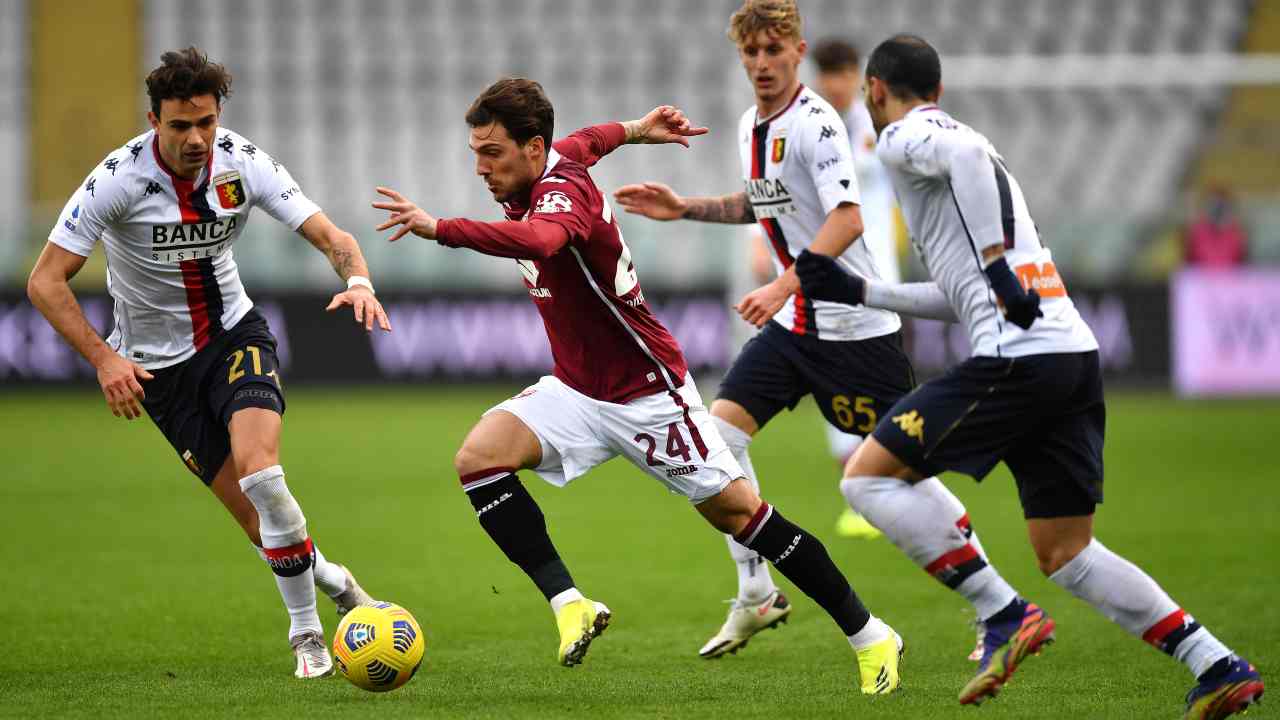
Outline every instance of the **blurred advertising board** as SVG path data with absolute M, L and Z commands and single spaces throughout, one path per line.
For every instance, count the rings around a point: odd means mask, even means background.
M 1188 269 L 1176 274 L 1170 288 L 1173 359 L 1173 384 L 1179 394 L 1190 396 L 1260 394 L 1280 394 L 1280 270 L 1261 269 L 1207 270 Z
M 283 371 L 291 383 L 349 383 L 475 380 L 526 380 L 548 372 L 553 365 L 542 325 L 534 305 L 522 296 L 463 294 L 386 294 L 379 295 L 390 316 L 394 332 L 368 335 L 354 324 L 349 308 L 330 314 L 323 311 L 331 296 L 318 294 L 250 294 L 276 334 Z M 1081 312 L 1100 340 L 1104 367 L 1110 380 L 1163 387 L 1169 379 L 1168 290 L 1162 286 L 1072 292 Z M 68 347 L 21 293 L 0 293 L 0 388 L 12 389 L 26 384 L 93 383 L 94 370 Z M 734 356 L 733 324 L 742 322 L 731 309 L 722 289 L 712 288 L 694 293 L 652 295 L 650 304 L 682 346 L 693 371 L 705 373 L 725 370 Z M 905 341 L 922 379 L 936 375 L 968 355 L 968 341 L 962 326 L 904 318 Z M 92 324 L 105 334 L 112 325 L 112 300 L 104 294 L 80 294 L 81 306 Z

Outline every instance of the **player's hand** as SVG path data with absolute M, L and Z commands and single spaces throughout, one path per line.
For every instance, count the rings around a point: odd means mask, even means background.
M 783 306 L 791 294 L 776 280 L 747 294 L 734 308 L 745 321 L 758 328 L 762 328 Z
M 436 239 L 437 220 L 396 191 L 386 187 L 378 186 L 375 191 L 391 200 L 373 202 L 372 207 L 385 210 L 391 213 L 387 221 L 376 227 L 376 231 L 380 232 L 398 225 L 402 225 L 388 240 L 393 243 L 410 232 L 427 239 Z
M 794 265 L 804 295 L 810 299 L 837 302 L 852 305 L 862 305 L 865 301 L 866 282 L 863 277 L 845 272 L 833 257 L 810 251 L 806 249 L 801 252 Z
M 615 191 L 614 198 L 628 213 L 639 214 L 652 219 L 664 221 L 681 219 L 687 211 L 687 203 L 668 186 L 657 182 L 646 182 L 637 184 L 626 185 Z
M 347 305 L 353 308 L 355 321 L 364 325 L 367 332 L 372 332 L 375 320 L 382 331 L 391 332 L 388 316 L 372 291 L 362 285 L 355 285 L 346 291 L 336 294 L 325 309 L 330 312 Z
M 652 144 L 674 143 L 688 148 L 689 144 L 687 138 L 709 133 L 708 127 L 694 127 L 681 110 L 670 105 L 664 105 L 656 108 L 640 119 L 623 123 L 629 142 Z
M 104 395 L 113 415 L 131 420 L 143 415 L 139 403 L 146 395 L 138 380 L 153 380 L 153 375 L 139 365 L 115 354 L 111 354 L 105 358 L 97 368 L 97 377 Z
M 1041 298 L 1035 289 L 1031 289 L 1023 293 L 1012 297 L 1008 300 L 1000 299 L 1006 319 L 1013 323 L 1023 330 L 1028 330 L 1037 318 L 1043 317 L 1043 313 L 1040 307 Z

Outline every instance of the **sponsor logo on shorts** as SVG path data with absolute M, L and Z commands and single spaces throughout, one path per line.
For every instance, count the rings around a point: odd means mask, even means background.
M 923 437 L 925 420 L 916 409 L 894 417 L 892 419 L 908 437 L 916 439 L 923 445 Z
M 693 474 L 697 470 L 696 466 L 689 465 L 687 466 L 681 466 L 673 468 L 669 468 L 666 472 L 666 477 L 671 478 Z

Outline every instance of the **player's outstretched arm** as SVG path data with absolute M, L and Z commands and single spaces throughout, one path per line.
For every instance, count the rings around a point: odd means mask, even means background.
M 372 332 L 375 321 L 383 331 L 390 332 L 391 328 L 387 314 L 375 296 L 368 269 L 359 245 L 353 236 L 337 227 L 323 212 L 317 212 L 312 215 L 299 227 L 298 232 L 327 257 L 338 276 L 347 284 L 347 289 L 335 295 L 325 310 L 331 311 L 347 305 L 352 306 L 355 321 L 365 326 L 366 331 Z
M 694 127 L 681 110 L 665 104 L 656 108 L 640 119 L 622 122 L 616 122 L 582 128 L 555 142 L 552 147 L 563 156 L 590 167 L 624 144 L 679 144 L 685 147 L 689 146 L 688 138 L 708 133 L 708 127 Z
M 85 317 L 68 283 L 83 266 L 86 258 L 49 242 L 41 254 L 29 278 L 27 290 L 31 302 L 70 345 L 95 367 L 102 391 L 113 414 L 131 420 L 143 414 L 137 403 L 146 395 L 138 380 L 150 380 L 153 376 L 140 366 L 118 355 L 101 338 Z
M 380 186 L 375 190 L 389 199 L 372 203 L 372 207 L 390 212 L 390 218 L 375 229 L 380 232 L 399 225 L 388 241 L 394 242 L 410 233 L 426 239 L 432 239 L 448 247 L 465 247 L 490 256 L 518 259 L 546 259 L 564 247 L 570 240 L 570 231 L 560 223 L 534 218 L 527 222 L 506 221 L 496 222 L 482 222 L 460 218 L 438 219 L 423 210 L 395 190 Z
M 751 224 L 757 220 L 745 191 L 717 197 L 682 197 L 665 184 L 656 181 L 625 185 L 614 192 L 615 199 L 628 213 L 639 214 L 652 219 L 663 221 L 686 219 L 707 222 L 735 224 Z

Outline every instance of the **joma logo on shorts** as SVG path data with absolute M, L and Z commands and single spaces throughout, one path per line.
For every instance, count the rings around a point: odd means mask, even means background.
M 776 565 L 782 562 L 797 548 L 801 541 L 801 535 L 797 534 L 784 552 L 775 560 L 772 562 Z
M 499 498 L 481 508 L 477 512 L 477 517 L 479 517 L 485 513 L 497 507 L 501 503 L 511 498 L 513 494 L 509 493 L 503 493 Z
M 696 466 L 688 465 L 690 466 L 682 466 L 668 469 L 666 472 L 666 477 L 669 478 L 693 474 L 697 470 Z

